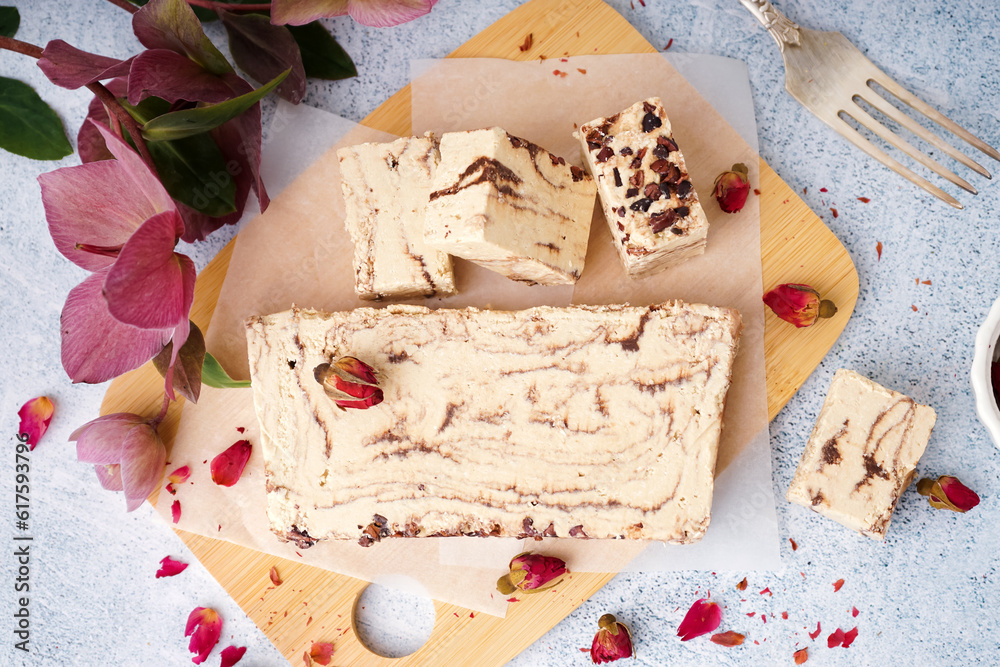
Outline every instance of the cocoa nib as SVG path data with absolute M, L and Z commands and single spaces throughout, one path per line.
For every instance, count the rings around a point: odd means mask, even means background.
M 596 157 L 597 162 L 605 162 L 614 155 L 614 150 L 609 146 L 604 146 L 598 153 Z
M 631 147 L 625 146 L 627 147 L 623 147 L 620 151 L 621 156 L 627 156 L 632 155 L 634 151 Z
M 383 516 L 375 514 L 371 523 L 363 529 L 361 538 L 359 540 L 359 545 L 365 547 L 371 546 L 372 543 L 381 541 L 382 538 L 390 536 L 391 532 L 388 528 L 388 520 Z
M 666 147 L 668 151 L 677 151 L 678 147 L 676 143 L 672 138 L 660 135 L 657 139 L 657 144 L 662 145 Z
M 665 198 L 670 198 L 671 194 L 670 189 L 670 184 L 665 182 L 659 183 L 659 187 Z
M 653 233 L 658 233 L 671 226 L 675 223 L 677 217 L 675 212 L 671 208 L 665 211 L 653 214 L 650 218 L 649 224 Z
M 676 213 L 678 217 L 687 217 L 690 212 L 689 208 L 687 206 L 683 206 L 676 209 Z
M 573 182 L 578 182 L 584 179 L 584 173 L 582 169 L 574 165 L 571 165 L 570 168 Z
M 638 188 L 642 187 L 644 183 L 644 171 L 639 170 L 634 173 L 629 179 L 630 184 L 635 187 Z
M 648 133 L 662 126 L 662 121 L 658 116 L 651 112 L 647 112 L 642 119 L 642 127 L 644 132 Z
M 670 230 L 673 234 L 678 235 L 683 235 L 685 231 L 675 226 L 670 228 Z
M 531 47 L 533 43 L 533 34 L 529 33 L 526 37 L 524 43 L 518 47 L 521 52 L 528 51 Z
M 692 186 L 690 180 L 684 180 L 677 184 L 677 191 L 678 197 L 682 198 L 686 198 L 690 194 L 692 190 Z
M 625 215 L 625 210 L 624 206 L 622 206 L 617 209 L 617 213 L 619 217 L 624 217 Z
M 655 201 L 663 194 L 658 185 L 654 183 L 650 183 L 646 185 L 644 191 L 644 195 L 648 198 Z
M 651 113 L 655 112 L 656 108 L 653 104 L 648 101 L 643 101 L 643 108 L 646 113 Z
M 613 173 L 616 187 L 621 187 L 623 184 L 619 170 L 616 166 L 614 169 L 613 167 Z
M 629 198 L 637 196 L 639 192 L 638 188 L 630 188 L 625 192 L 626 198 Z
M 641 168 L 642 161 L 647 152 L 647 147 L 642 147 L 638 152 L 635 157 L 630 164 L 630 168 L 636 170 Z
M 632 203 L 629 208 L 633 211 L 638 211 L 647 212 L 649 208 L 652 203 L 652 199 L 646 198 L 642 198 Z
M 304 530 L 292 525 L 286 534 L 287 539 L 295 544 L 301 549 L 306 549 L 314 545 L 318 541 L 312 537 Z
M 652 153 L 656 158 L 667 158 L 669 154 L 667 147 L 661 144 L 658 144 L 653 148 Z
M 564 158 L 556 156 L 550 153 L 549 154 L 550 160 L 553 166 L 562 165 L 566 164 Z
M 583 525 L 578 525 L 572 527 L 569 532 L 570 537 L 580 537 L 584 538 L 588 537 L 584 530 Z

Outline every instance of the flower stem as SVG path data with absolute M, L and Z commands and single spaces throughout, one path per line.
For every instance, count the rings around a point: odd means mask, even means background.
M 189 5 L 196 6 L 211 10 L 244 11 L 263 11 L 271 9 L 271 3 L 247 4 L 235 4 L 213 0 L 186 0 Z
M 158 178 L 156 168 L 151 155 L 141 135 L 141 128 L 135 120 L 122 106 L 114 95 L 100 82 L 95 82 L 85 86 L 99 98 L 115 117 L 129 132 L 141 156 L 153 173 Z M 12 51 L 38 59 L 42 57 L 44 50 L 36 45 L 21 41 L 10 37 L 0 36 L 0 49 Z
M 164 393 L 162 406 L 159 414 L 157 417 L 150 421 L 150 425 L 155 429 L 156 429 L 166 416 L 170 403 L 169 396 L 165 393 Z
M 108 0 L 113 4 L 127 11 L 132 14 L 135 14 L 139 8 L 126 0 Z

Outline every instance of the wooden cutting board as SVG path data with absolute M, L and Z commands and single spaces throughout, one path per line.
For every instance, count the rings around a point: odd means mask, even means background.
M 354 605 L 367 582 L 182 531 L 177 531 L 193 552 L 288 659 L 297 667 L 314 641 L 333 641 L 336 648 L 335 665 L 501 665 L 526 648 L 610 580 L 615 573 L 577 573 L 553 592 L 529 597 L 511 606 L 503 619 L 436 602 L 437 620 L 428 643 L 412 655 L 395 660 L 378 657 L 362 645 L 353 626 Z M 851 259 L 836 237 L 762 159 L 760 163 L 760 199 L 763 278 L 765 289 L 784 282 L 809 283 L 841 308 L 835 317 L 808 329 L 797 330 L 767 312 L 765 346 L 769 414 L 772 419 L 820 362 L 846 325 L 858 297 L 858 278 Z M 532 0 L 504 17 L 452 53 L 450 57 L 490 57 L 523 60 L 573 55 L 656 52 L 654 48 L 619 14 L 599 0 Z M 114 412 L 157 413 L 162 399 L 162 380 L 149 364 L 112 382 L 102 406 L 102 414 Z M 209 324 L 233 251 L 230 242 L 198 277 L 192 318 L 204 331 Z M 363 121 L 365 125 L 401 136 L 411 134 L 410 88 L 397 92 Z M 180 414 L 180 403 L 174 403 L 160 429 L 168 448 L 173 441 Z M 280 570 L 284 584 L 273 587 L 267 574 L 273 564 Z M 519 50 L 529 33 L 533 36 L 531 49 Z

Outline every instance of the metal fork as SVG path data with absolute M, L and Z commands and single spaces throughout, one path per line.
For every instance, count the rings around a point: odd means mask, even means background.
M 816 31 L 802 28 L 775 9 L 769 0 L 739 0 L 773 36 L 782 52 L 786 73 L 786 90 L 807 109 L 861 150 L 923 189 L 956 208 L 963 209 L 962 204 L 879 149 L 853 127 L 844 117 L 849 117 L 924 166 L 961 188 L 975 195 L 979 192 L 971 184 L 903 140 L 869 113 L 858 101 L 863 102 L 962 164 L 989 179 L 991 175 L 987 170 L 900 111 L 875 90 L 875 84 L 993 159 L 1000 161 L 999 152 L 913 95 L 881 71 L 839 32 Z

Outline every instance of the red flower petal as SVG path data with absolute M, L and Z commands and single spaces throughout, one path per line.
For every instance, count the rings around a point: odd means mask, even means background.
M 797 551 L 798 546 L 795 540 L 791 538 L 789 538 L 793 551 Z
M 221 651 L 221 660 L 220 667 L 231 667 L 239 662 L 247 651 L 247 647 L 237 647 L 231 645 Z
M 882 255 L 883 245 L 880 241 L 876 243 L 877 257 L 877 261 L 880 261 Z
M 837 581 L 833 582 L 833 586 L 834 592 L 838 592 L 841 588 L 844 585 L 845 581 L 844 579 L 838 579 Z
M 848 648 L 853 642 L 856 638 L 858 634 L 858 628 L 856 627 L 851 630 L 845 633 L 844 634 L 844 638 L 842 644 L 842 648 Z
M 191 474 L 189 466 L 185 465 L 185 466 L 175 469 L 168 477 L 169 482 L 173 484 L 181 484 L 188 480 Z
M 185 632 L 185 637 L 190 636 L 189 650 L 197 655 L 191 661 L 196 664 L 202 664 L 217 643 L 221 634 L 222 620 L 218 613 L 210 608 L 198 607 L 191 612 L 187 621 Z
M 178 523 L 181 516 L 181 505 L 179 500 L 174 500 L 171 507 L 172 520 L 174 524 Z
M 30 445 L 29 450 L 33 450 L 48 428 L 54 413 L 54 405 L 48 397 L 42 396 L 30 400 L 23 405 L 17 413 L 20 419 L 19 428 L 19 434 L 26 437 L 25 441 Z
M 747 579 L 748 578 L 744 577 L 741 582 L 738 583 L 736 587 L 737 590 L 742 591 L 746 590 L 746 589 L 748 585 Z
M 334 644 L 327 642 L 314 642 L 308 654 L 311 659 L 318 664 L 326 666 L 330 664 L 334 651 Z
M 686 641 L 713 631 L 718 628 L 721 623 L 721 608 L 715 603 L 702 598 L 694 602 L 682 621 L 677 632 L 682 641 Z
M 804 648 L 797 651 L 793 654 L 794 661 L 796 665 L 801 665 L 805 663 L 808 659 L 808 648 Z
M 170 577 L 174 576 L 185 570 L 188 566 L 188 564 L 183 562 L 177 561 L 168 556 L 160 561 L 161 565 L 160 569 L 155 573 L 155 578 Z
M 853 617 L 857 617 L 859 613 L 859 611 L 856 607 L 852 607 L 852 615 Z
M 70 291 L 61 315 L 62 363 L 69 377 L 75 382 L 98 383 L 106 381 L 143 365 L 159 352 L 171 338 L 172 330 L 145 330 L 119 322 L 110 313 L 101 288 L 110 269 L 106 268 L 94 273 Z
M 710 639 L 712 642 L 723 646 L 730 647 L 741 645 L 745 639 L 745 635 L 732 631 L 726 631 L 726 632 L 715 634 Z
M 279 574 L 276 569 L 273 565 L 270 569 L 269 576 L 272 582 L 276 586 L 280 586 L 283 582 Z
M 845 633 L 838 627 L 837 630 L 831 634 L 828 638 L 828 647 L 831 648 L 842 645 L 845 638 Z
M 228 487 L 235 485 L 240 479 L 246 464 L 251 456 L 252 446 L 248 440 L 240 440 L 215 457 L 211 463 L 211 471 L 212 479 L 216 484 Z
M 808 633 L 811 639 L 815 640 L 819 635 L 821 632 L 821 625 L 819 621 L 818 620 L 816 630 L 813 632 Z

